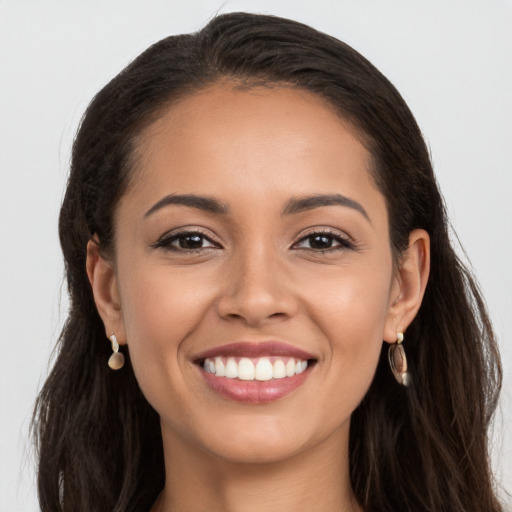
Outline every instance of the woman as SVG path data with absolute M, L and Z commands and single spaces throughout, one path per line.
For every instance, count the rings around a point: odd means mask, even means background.
M 491 326 L 476 284 L 450 246 L 444 207 L 419 127 L 397 91 L 369 62 L 345 44 L 298 23 L 268 16 L 230 14 L 218 17 L 196 34 L 170 37 L 152 46 L 102 89 L 86 111 L 74 145 L 71 173 L 59 220 L 71 302 L 69 316 L 61 335 L 59 356 L 38 401 L 39 489 L 42 510 L 191 511 L 212 510 L 433 511 L 501 510 L 493 490 L 485 437 L 500 387 L 501 369 Z

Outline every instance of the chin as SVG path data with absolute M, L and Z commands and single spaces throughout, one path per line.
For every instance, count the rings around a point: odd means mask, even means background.
M 273 434 L 273 436 L 262 436 L 261 434 L 249 433 L 250 434 L 239 439 L 232 437 L 227 443 L 226 440 L 219 442 L 209 443 L 208 449 L 212 455 L 227 462 L 239 464 L 269 464 L 283 462 L 291 458 L 304 451 L 306 443 L 302 440 L 297 438 L 291 438 L 285 435 Z
M 348 437 L 348 430 L 350 418 L 343 423 L 348 428 L 336 428 L 333 424 L 316 425 L 303 421 L 298 429 L 298 419 L 267 417 L 247 417 L 240 417 L 238 421 L 230 421 L 229 425 L 213 424 L 207 434 L 202 436 L 201 442 L 202 448 L 217 459 L 239 464 L 268 464 L 284 462 L 307 452 L 313 448 L 317 448 L 328 440 L 333 440 L 337 446 L 340 439 L 342 445 Z M 335 438 L 337 432 L 339 434 L 337 442 Z

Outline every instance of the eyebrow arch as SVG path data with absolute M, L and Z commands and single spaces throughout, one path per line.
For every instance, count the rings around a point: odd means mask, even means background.
M 371 223 L 371 221 L 366 211 L 361 204 L 354 200 L 340 194 L 315 194 L 315 195 L 291 199 L 287 204 L 283 211 L 283 215 L 290 215 L 320 207 L 337 205 L 352 208 L 360 213 Z
M 180 205 L 198 209 L 212 213 L 219 214 L 224 214 L 228 212 L 228 206 L 215 198 L 190 194 L 169 194 L 161 199 L 155 204 L 144 214 L 144 218 L 146 218 L 164 207 L 171 205 Z

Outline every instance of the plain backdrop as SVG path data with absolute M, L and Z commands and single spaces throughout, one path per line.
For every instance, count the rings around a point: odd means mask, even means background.
M 412 109 L 426 137 L 453 224 L 484 291 L 499 338 L 505 371 L 504 389 L 491 440 L 493 461 L 499 483 L 512 491 L 512 152 L 512 4 L 510 0 L 299 0 L 281 1 L 137 0 L 33 0 L 0 0 L 0 512 L 37 511 L 34 464 L 28 430 L 33 403 L 46 374 L 51 353 L 67 310 L 66 288 L 62 283 L 63 270 L 57 235 L 57 216 L 67 174 L 71 142 L 82 113 L 92 96 L 144 48 L 167 35 L 198 30 L 217 12 L 244 10 L 275 14 L 300 20 L 344 40 L 370 59 L 395 84 Z

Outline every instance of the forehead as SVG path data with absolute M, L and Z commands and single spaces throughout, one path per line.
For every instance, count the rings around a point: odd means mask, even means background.
M 274 196 L 277 202 L 283 196 L 339 192 L 360 200 L 366 190 L 379 195 L 370 173 L 371 157 L 350 125 L 338 116 L 327 102 L 307 91 L 286 87 L 256 87 L 243 89 L 224 84 L 214 85 L 181 99 L 169 107 L 142 133 L 137 147 L 135 171 L 129 193 L 136 191 L 139 196 L 143 193 L 155 200 L 164 193 L 196 193 L 231 196 L 227 201 L 240 199 L 242 204 L 248 199 Z
M 142 154 L 165 140 L 169 142 L 169 136 L 191 138 L 209 136 L 209 137 L 227 135 L 234 140 L 242 141 L 249 137 L 257 135 L 263 143 L 262 135 L 265 131 L 268 143 L 273 140 L 275 145 L 287 138 L 287 134 L 305 140 L 316 134 L 321 138 L 326 137 L 324 131 L 329 131 L 332 137 L 338 137 L 337 143 L 349 142 L 361 146 L 356 129 L 336 113 L 334 107 L 324 99 L 306 90 L 289 86 L 277 85 L 246 87 L 228 83 L 221 83 L 212 85 L 179 99 L 161 112 L 160 116 L 143 131 L 138 148 Z M 245 128 L 235 134 L 232 129 Z

